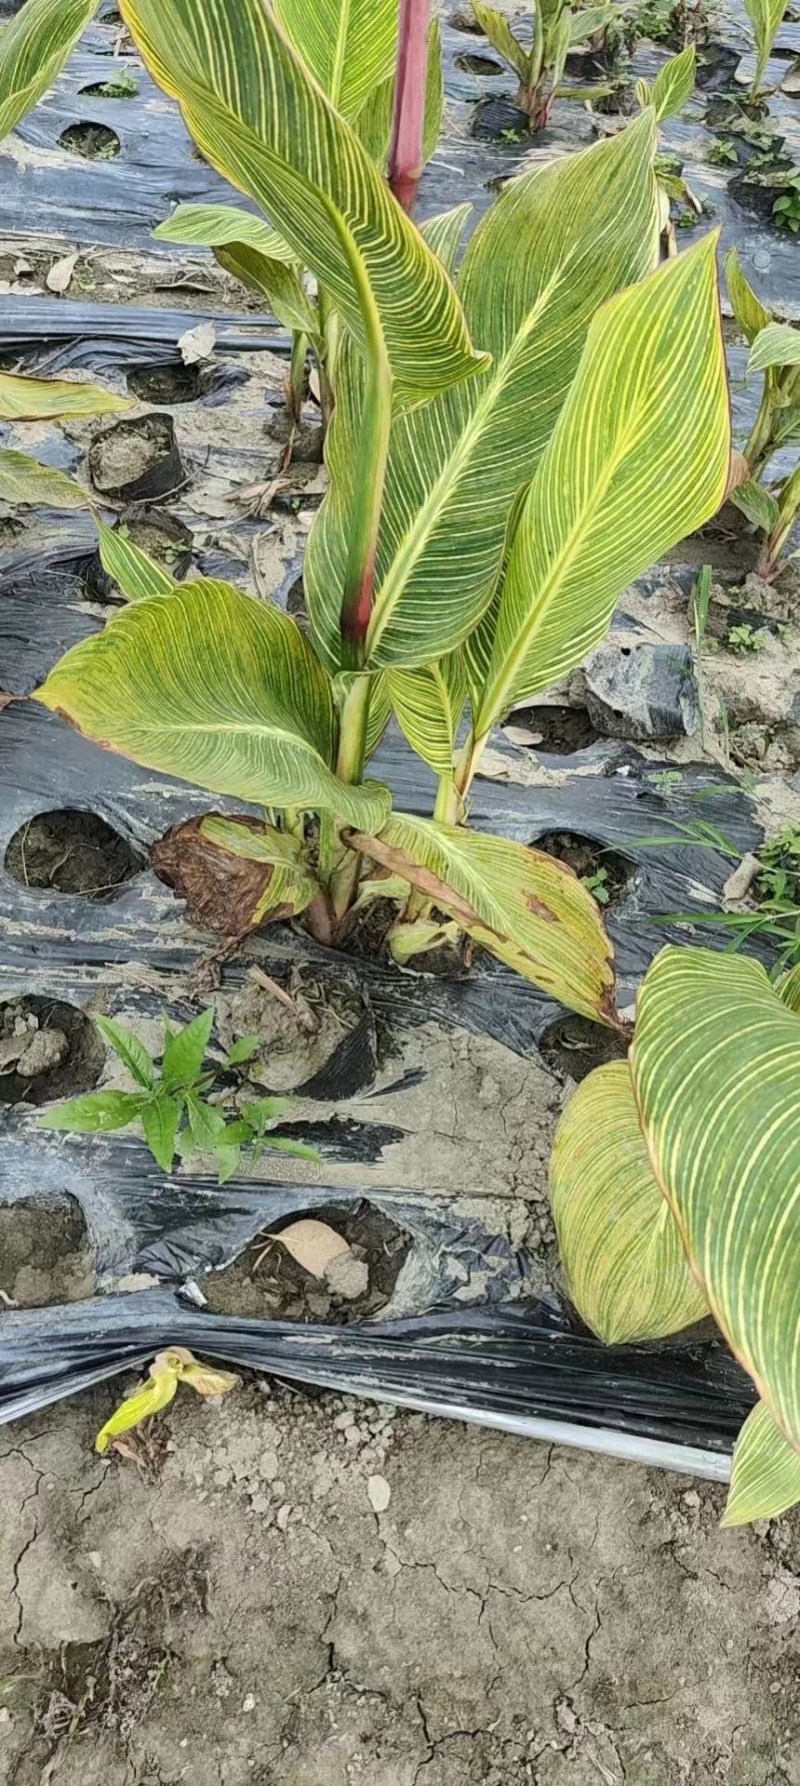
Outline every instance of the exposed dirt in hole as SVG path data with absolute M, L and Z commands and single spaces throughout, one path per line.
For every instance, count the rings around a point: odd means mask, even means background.
M 515 731 L 528 731 L 534 735 L 529 739 L 520 737 L 513 740 L 535 750 L 560 755 L 568 755 L 587 748 L 599 740 L 600 735 L 594 727 L 584 707 L 541 705 L 514 711 L 503 730 L 513 736 Z
M 89 466 L 93 485 L 101 493 L 128 492 L 132 498 L 146 482 L 153 485 L 147 495 L 166 494 L 181 481 L 180 458 L 175 444 L 172 418 L 163 412 L 125 420 L 113 425 L 93 440 L 89 450 Z
M 323 457 L 324 428 L 320 422 L 302 416 L 298 423 L 293 422 L 285 410 L 274 410 L 265 423 L 265 433 L 269 439 L 286 447 L 291 443 L 292 464 L 321 464 Z
M 127 373 L 127 386 L 130 393 L 145 402 L 168 405 L 181 404 L 197 400 L 203 393 L 203 374 L 199 365 L 186 365 L 176 362 L 165 366 L 135 367 Z
M 578 1083 L 588 1076 L 597 1066 L 626 1058 L 627 1044 L 615 1031 L 572 1012 L 547 1027 L 539 1046 L 542 1058 L 553 1071 Z
M 71 124 L 64 130 L 59 138 L 59 147 L 84 159 L 109 160 L 119 155 L 121 148 L 120 140 L 115 131 L 108 126 L 82 121 Z
M 142 871 L 145 865 L 144 857 L 109 825 L 94 813 L 75 809 L 63 809 L 35 816 L 14 834 L 6 851 L 5 868 L 12 877 L 25 886 L 51 889 L 70 894 L 79 894 L 98 901 L 109 899 L 117 888 Z
M 21 1308 L 40 1307 L 82 1300 L 93 1294 L 95 1281 L 93 1257 L 84 1216 L 76 1199 L 69 1198 L 60 1207 L 43 1201 L 21 1201 L 0 1206 L 0 1289 L 4 1293 L 0 1301 L 0 1324 L 6 1308 L 12 1303 Z
M 215 1407 L 181 1390 L 133 1459 L 98 1458 L 93 1436 L 140 1377 L 134 1372 L 0 1432 L 0 1496 L 15 1515 L 0 1530 L 0 1676 L 3 1682 L 2 1762 L 10 1786 L 39 1786 L 43 1776 L 55 1786 L 150 1786 L 182 1779 L 190 1786 L 421 1786 L 786 1786 L 796 1778 L 800 1521 L 795 1513 L 754 1530 L 720 1531 L 724 1487 L 331 1394 L 313 1397 L 252 1377 Z
M 502 64 L 493 58 L 476 53 L 467 53 L 456 56 L 456 66 L 463 71 L 480 76 L 491 77 L 503 72 Z
M 363 1201 L 354 1208 L 335 1204 L 306 1212 L 312 1219 L 324 1222 L 347 1241 L 358 1264 L 366 1267 L 367 1281 L 358 1295 L 342 1295 L 324 1278 L 314 1277 L 297 1263 L 277 1241 L 270 1246 L 268 1234 L 262 1235 L 226 1269 L 206 1275 L 201 1281 L 203 1292 L 213 1312 L 262 1319 L 275 1319 L 344 1324 L 373 1316 L 388 1302 L 411 1243 L 411 1238 L 369 1202 Z M 364 1270 L 354 1272 L 348 1264 L 354 1289 L 365 1278 Z M 305 1213 L 299 1208 L 295 1220 Z
M 0 1004 L 0 1103 L 15 1104 L 20 1102 L 36 1106 L 90 1090 L 99 1080 L 105 1060 L 105 1047 L 91 1019 L 77 1007 L 63 1001 L 32 995 Z
M 241 1035 L 258 1034 L 263 1040 L 260 1054 L 248 1069 L 249 1076 L 272 1093 L 302 1091 L 308 1097 L 344 1097 L 369 1088 L 375 1076 L 375 1030 L 361 990 L 344 975 L 319 977 L 309 965 L 292 970 L 281 985 L 293 1002 L 291 1010 L 270 991 L 249 978 L 240 992 L 217 997 L 217 1028 L 221 1040 L 227 1048 Z
M 533 846 L 570 866 L 582 881 L 594 883 L 589 889 L 603 910 L 612 909 L 618 902 L 634 871 L 634 865 L 622 855 L 599 844 L 596 840 L 566 831 L 548 832 L 534 841 Z

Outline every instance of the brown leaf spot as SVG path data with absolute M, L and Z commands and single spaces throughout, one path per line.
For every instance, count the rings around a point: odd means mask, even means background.
M 546 921 L 558 924 L 560 920 L 554 912 L 531 892 L 525 891 L 523 895 L 524 902 L 533 915 Z
M 381 839 L 355 832 L 348 832 L 345 841 L 352 847 L 407 881 L 414 887 L 428 896 L 467 928 L 481 925 L 486 928 L 484 922 L 465 899 L 431 870 L 417 863 L 400 849 L 385 844 Z
M 151 847 L 150 860 L 155 873 L 185 901 L 189 918 L 200 927 L 226 937 L 242 937 L 262 923 L 288 915 L 287 906 L 275 907 L 262 918 L 258 909 L 267 894 L 274 870 L 270 863 L 250 861 L 225 850 L 202 834 L 201 826 L 205 818 L 225 815 L 207 814 L 173 827 Z M 243 817 L 237 821 L 244 827 L 262 833 L 264 827 L 258 820 Z

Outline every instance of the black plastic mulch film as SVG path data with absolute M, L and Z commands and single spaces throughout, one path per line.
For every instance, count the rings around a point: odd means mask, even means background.
M 247 955 L 280 977 L 301 958 L 322 980 L 348 978 L 363 1006 L 363 1019 L 304 1093 L 337 1104 L 335 1117 L 302 1128 L 321 1146 L 321 1177 L 314 1185 L 237 1180 L 225 1186 L 186 1171 L 166 1181 L 142 1144 L 122 1135 L 71 1141 L 35 1129 L 35 1112 L 0 1104 L 0 1203 L 78 1201 L 88 1228 L 98 1292 L 89 1301 L 0 1313 L 0 1422 L 143 1363 L 168 1342 L 299 1382 L 343 1389 L 724 1476 L 735 1434 L 755 1398 L 751 1383 L 706 1327 L 668 1344 L 607 1349 L 590 1336 L 555 1288 L 525 1295 L 532 1262 L 507 1239 L 460 1215 L 458 1198 L 368 1185 L 369 1165 L 393 1137 L 391 1124 L 349 1120 L 348 1098 L 368 1096 L 376 1075 L 375 1035 L 398 1036 L 427 1021 L 490 1037 L 530 1060 L 561 1010 L 492 960 L 459 977 L 404 975 L 373 959 L 336 959 L 299 936 L 277 932 L 255 940 Z M 558 775 L 539 787 L 487 776 L 476 783 L 472 823 L 529 844 L 554 830 L 586 837 L 626 857 L 631 877 L 609 917 L 624 1007 L 657 949 L 676 933 L 658 914 L 713 911 L 732 866 L 730 857 L 691 840 L 684 827 L 702 815 L 743 855 L 762 840 L 753 803 L 734 780 L 707 765 L 680 769 L 644 759 L 631 745 L 603 739 L 570 756 L 536 753 Z M 161 251 L 149 232 L 176 202 L 232 198 L 224 182 L 194 154 L 176 109 L 166 104 L 134 57 L 138 95 L 114 100 L 84 91 L 108 78 L 115 25 L 103 22 L 103 7 L 51 96 L 18 129 L 23 143 L 54 151 L 71 124 L 88 121 L 116 132 L 121 152 L 113 159 L 85 163 L 62 150 L 42 167 L 5 155 L 0 182 L 0 235 L 68 232 L 69 240 Z M 208 946 L 149 870 L 136 874 L 102 902 L 24 885 L 0 868 L 0 970 L 3 1002 L 29 996 L 95 1009 L 190 1017 L 184 976 Z M 244 1319 L 200 1306 L 204 1273 L 228 1264 L 261 1231 L 302 1212 L 360 1205 L 364 1197 L 411 1237 L 411 1252 L 382 1317 L 342 1326 Z M 0 852 L 37 813 L 90 810 L 142 851 L 172 823 L 208 808 L 208 796 L 98 751 L 37 706 L 12 703 L 0 719 Z M 0 685 L 28 693 L 62 651 L 101 624 L 81 582 L 96 539 L 88 517 L 59 515 L 0 550 L 3 651 Z M 130 367 L 176 364 L 178 337 L 208 312 L 18 295 L 5 300 L 0 353 L 31 370 L 87 369 L 123 390 Z M 479 142 L 461 127 L 478 98 L 508 91 L 507 75 L 475 77 L 459 65 L 477 39 L 444 24 L 447 88 L 459 124 L 429 168 L 421 195 L 424 215 L 470 196 L 479 212 L 490 200 L 489 182 L 515 165 L 520 150 Z M 714 207 L 765 299 L 790 316 L 800 313 L 797 243 L 742 215 L 725 194 L 725 172 L 696 157 L 710 144 L 699 109 L 667 126 L 668 147 L 692 155 L 691 186 Z M 269 317 L 219 315 L 214 373 L 201 400 L 218 405 L 252 352 L 287 353 L 287 336 Z M 402 808 L 430 812 L 433 782 L 391 731 L 374 762 Z M 536 147 L 543 157 L 586 130 L 585 114 L 568 105 Z M 36 450 L 46 462 L 72 468 L 78 451 L 54 428 Z M 798 101 L 778 100 L 780 129 L 798 152 Z M 160 1285 L 119 1294 L 102 1288 L 139 1271 Z M 781 55 L 800 51 L 800 27 L 785 22 L 777 38 Z M 359 1165 L 353 1187 L 325 1183 L 325 1169 Z M 200 568 L 236 576 L 223 549 Z M 246 963 L 226 968 L 225 991 L 242 986 Z M 652 74 L 664 55 L 649 49 L 636 71 Z M 466 1181 L 462 1192 L 473 1210 L 483 1187 Z M 512 770 L 521 753 L 499 738 Z M 741 49 L 744 37 L 728 24 L 727 42 Z M 297 562 L 277 595 L 285 601 Z M 0 0 L 0 20 L 16 8 Z

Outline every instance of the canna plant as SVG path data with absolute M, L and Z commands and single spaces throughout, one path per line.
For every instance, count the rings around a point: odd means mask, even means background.
M 570 50 L 605 30 L 614 18 L 614 9 L 608 3 L 574 11 L 566 0 L 539 0 L 533 15 L 533 37 L 530 49 L 526 48 L 514 34 L 505 15 L 480 0 L 472 0 L 472 7 L 477 23 L 493 47 L 520 77 L 516 104 L 528 114 L 532 133 L 547 125 L 554 99 L 559 96 L 561 82 Z M 596 83 L 587 93 L 596 98 L 612 90 Z
M 30 0 L 0 35 L 0 138 L 4 138 L 47 90 L 96 10 L 97 0 Z M 108 413 L 128 409 L 132 402 L 90 383 L 41 379 L 5 372 L 0 373 L 0 421 L 23 422 Z M 83 506 L 87 500 L 85 492 L 65 474 L 42 466 L 30 456 L 17 450 L 0 449 L 0 499 L 13 503 L 47 503 L 56 507 Z
M 440 26 L 437 19 L 428 26 L 429 0 L 399 0 L 375 0 L 276 0 L 275 17 L 292 47 L 403 202 L 410 210 L 423 165 L 434 151 L 440 133 L 443 105 Z M 278 320 L 292 333 L 292 356 L 285 394 L 289 416 L 298 422 L 307 387 L 307 360 L 310 349 L 316 367 L 323 418 L 327 424 L 332 410 L 333 363 L 338 335 L 338 315 L 328 293 L 308 275 L 302 260 L 278 230 L 261 218 L 236 206 L 182 204 L 154 231 L 155 237 L 178 243 L 211 247 L 218 262 L 242 282 L 265 297 Z M 410 101 L 396 68 L 417 77 Z
M 789 0 L 744 0 L 745 8 L 753 29 L 757 61 L 749 96 L 754 100 L 760 100 L 773 90 L 764 88 L 764 77 L 778 29 L 788 9 Z
M 415 228 L 351 128 L 307 74 L 270 9 L 257 0 L 122 0 L 124 16 L 156 80 L 176 98 L 205 157 L 257 202 L 326 291 L 340 318 L 333 417 L 326 444 L 330 487 L 310 535 L 304 578 L 310 637 L 286 613 L 211 578 L 179 586 L 120 535 L 101 534 L 101 556 L 129 604 L 97 634 L 66 653 L 34 697 L 106 747 L 251 806 L 246 819 L 211 815 L 168 836 L 172 880 L 196 892 L 207 875 L 231 937 L 277 917 L 299 917 L 319 940 L 335 945 L 370 899 L 394 899 L 399 907 L 388 943 L 398 961 L 465 933 L 570 1007 L 614 1025 L 612 952 L 594 899 L 563 864 L 511 841 L 472 834 L 465 824 L 471 785 L 496 721 L 575 666 L 607 630 L 619 593 L 658 556 L 717 511 L 729 478 L 730 432 L 713 235 L 659 268 L 655 113 L 650 106 L 620 134 L 511 183 L 471 237 L 456 281 L 451 274 L 468 206 Z M 393 708 L 406 738 L 439 781 L 433 819 L 392 811 L 390 791 L 365 771 Z
M 609 1344 L 664 1338 L 711 1314 L 755 1385 L 760 1399 L 741 1430 L 734 1452 L 731 1490 L 723 1522 L 729 1526 L 776 1515 L 800 1499 L 800 1201 L 798 1195 L 800 1144 L 800 972 L 795 968 L 776 989 L 756 960 L 698 949 L 666 947 L 651 965 L 638 995 L 634 1040 L 626 1061 L 601 1066 L 582 1082 L 561 1117 L 551 1161 L 550 1193 L 562 1257 L 574 1302 L 587 1324 Z
M 773 576 L 800 513 L 800 463 L 777 484 L 769 486 L 763 481 L 773 455 L 781 448 L 800 444 L 800 330 L 775 320 L 750 287 L 741 270 L 737 250 L 731 249 L 725 259 L 726 282 L 733 314 L 750 347 L 747 373 L 763 372 L 763 385 L 759 411 L 744 451 L 749 477 L 730 493 L 731 499 L 764 537 L 757 571 L 767 579 Z

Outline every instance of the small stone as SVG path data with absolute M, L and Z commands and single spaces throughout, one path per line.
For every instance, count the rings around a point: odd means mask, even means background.
M 334 1429 L 340 1431 L 344 1431 L 353 1424 L 353 1417 L 350 1409 L 346 1408 L 344 1411 L 336 1415 L 333 1422 Z
M 92 1566 L 94 1568 L 98 1570 L 102 1567 L 102 1554 L 98 1551 L 92 1551 L 88 1553 L 88 1560 Z
M 348 1301 L 355 1300 L 366 1292 L 369 1286 L 369 1269 L 367 1263 L 359 1260 L 350 1252 L 343 1252 L 332 1259 L 326 1268 L 324 1275 L 324 1281 L 333 1295 Z
M 699 1508 L 700 1504 L 700 1496 L 698 1492 L 694 1490 L 689 1490 L 684 1493 L 682 1497 L 683 1504 L 687 1507 L 692 1509 Z
M 241 1709 L 243 1713 L 250 1713 L 255 1710 L 256 1702 L 255 1697 L 251 1692 L 244 1697 Z
M 250 1498 L 250 1507 L 252 1512 L 261 1515 L 271 1514 L 272 1510 L 271 1502 L 267 1496 L 261 1493 L 253 1493 Z
M 278 1478 L 279 1461 L 275 1450 L 267 1449 L 262 1455 L 259 1470 L 261 1476 L 268 1482 L 273 1482 Z
M 390 1503 L 391 1497 L 391 1488 L 386 1478 L 378 1474 L 368 1476 L 367 1493 L 372 1509 L 377 1515 L 386 1511 Z
M 276 1518 L 276 1522 L 279 1528 L 283 1533 L 287 1529 L 292 1509 L 288 1503 L 284 1503 L 279 1509 Z
M 70 1050 L 66 1035 L 57 1028 L 38 1031 L 33 1034 L 17 1063 L 17 1072 L 21 1077 L 33 1078 L 53 1070 L 63 1062 Z
M 9 1726 L 12 1722 L 12 1715 L 10 1711 L 7 1707 L 0 1707 L 0 1725 L 4 1725 Z

